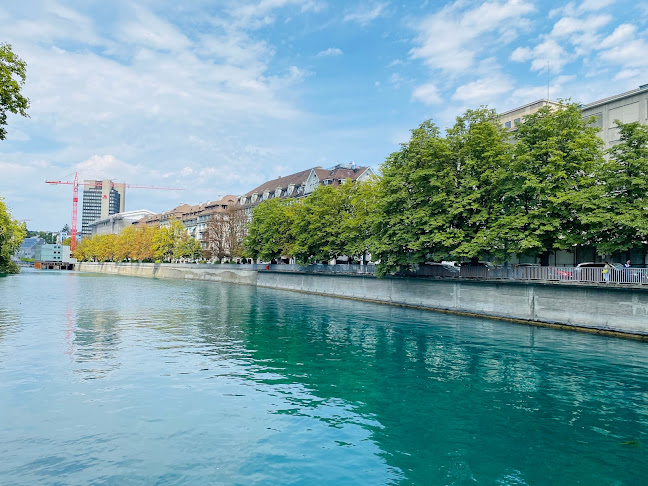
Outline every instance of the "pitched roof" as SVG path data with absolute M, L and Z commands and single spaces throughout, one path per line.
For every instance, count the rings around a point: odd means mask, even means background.
M 248 197 L 255 193 L 262 194 L 267 190 L 273 192 L 279 187 L 283 189 L 288 187 L 289 185 L 293 184 L 297 186 L 305 183 L 309 176 L 312 170 L 318 169 L 316 168 L 312 168 L 288 176 L 282 177 L 266 182 L 244 195 L 243 197 Z

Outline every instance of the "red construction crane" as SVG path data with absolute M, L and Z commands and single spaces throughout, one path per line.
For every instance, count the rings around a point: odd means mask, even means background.
M 77 226 L 78 189 L 79 185 L 88 186 L 102 186 L 102 181 L 83 182 L 79 183 L 78 180 L 78 175 L 75 171 L 74 181 L 50 181 L 46 180 L 45 183 L 52 184 L 56 184 L 73 185 L 73 203 L 72 216 L 71 239 L 71 252 L 76 248 Z M 125 187 L 130 188 L 144 189 L 165 190 L 185 190 L 180 188 L 154 186 L 138 185 L 124 184 Z M 111 186 L 114 187 L 115 183 L 111 181 Z

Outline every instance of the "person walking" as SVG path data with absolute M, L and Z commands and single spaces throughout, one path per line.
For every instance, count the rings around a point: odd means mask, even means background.
M 624 273 L 625 281 L 629 283 L 631 282 L 631 272 L 630 267 L 631 269 L 631 263 L 630 259 L 627 259 L 625 264 L 623 265 L 624 267 Z
M 609 262 L 605 260 L 603 270 L 602 268 L 603 279 L 605 283 L 609 283 L 610 279 L 611 268 L 612 268 Z

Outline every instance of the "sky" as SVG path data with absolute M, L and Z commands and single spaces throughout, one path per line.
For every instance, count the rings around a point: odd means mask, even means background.
M 444 129 L 466 110 L 484 105 L 502 112 L 546 97 L 587 103 L 648 84 L 648 2 L 587 0 L 572 3 L 524 0 L 458 1 L 210 0 L 174 1 L 160 0 L 25 0 L 0 3 L 0 43 L 8 43 L 27 64 L 27 81 L 22 92 L 30 99 L 29 118 L 9 115 L 7 140 L 0 142 L 0 193 L 16 219 L 26 220 L 28 229 L 56 231 L 72 221 L 72 185 L 45 185 L 45 180 L 95 179 L 107 178 L 135 185 L 184 188 L 180 190 L 127 189 L 126 210 L 166 211 L 182 203 L 198 204 L 229 194 L 242 195 L 265 181 L 316 166 L 354 163 L 379 169 L 382 161 L 409 139 L 410 131 L 428 118 Z

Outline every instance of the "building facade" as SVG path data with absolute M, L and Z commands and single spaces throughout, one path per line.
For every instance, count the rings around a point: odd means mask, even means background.
M 96 181 L 86 180 L 83 183 L 82 225 L 81 234 L 83 237 L 91 235 L 90 224 L 95 221 L 125 211 L 125 193 L 126 185 L 123 183 L 114 183 L 109 180 Z
M 609 149 L 619 142 L 619 130 L 617 129 L 615 121 L 618 120 L 623 123 L 638 122 L 645 125 L 648 124 L 648 83 L 636 89 L 616 95 L 581 106 L 583 116 L 595 118 L 594 124 L 600 129 L 599 136 L 603 140 L 605 149 Z
M 499 117 L 502 124 L 506 129 L 513 130 L 519 125 L 526 116 L 536 113 L 544 106 L 549 106 L 556 109 L 562 105 L 558 102 L 546 99 L 542 99 L 525 105 L 520 107 L 509 110 L 500 114 Z
M 139 210 L 119 213 L 111 215 L 105 218 L 99 219 L 88 224 L 90 236 L 110 234 L 119 234 L 125 228 L 132 225 L 144 217 L 156 215 L 153 212 L 143 209 Z
M 266 182 L 239 198 L 238 203 L 249 215 L 254 207 L 266 200 L 274 198 L 298 198 L 307 197 L 320 185 L 329 185 L 336 186 L 344 183 L 348 180 L 355 181 L 365 180 L 376 174 L 370 167 L 361 167 L 354 164 L 338 165 L 328 170 L 318 166 L 288 176 L 282 177 Z
M 144 217 L 133 223 L 136 226 L 152 226 L 156 227 L 168 225 L 171 220 L 179 220 L 184 224 L 188 234 L 200 242 L 203 249 L 206 247 L 205 236 L 209 219 L 216 213 L 224 212 L 237 205 L 238 197 L 234 195 L 228 195 L 218 200 L 208 202 L 196 205 L 182 204 L 171 210 L 162 213 L 149 215 Z
M 25 238 L 16 253 L 16 258 L 27 258 L 31 259 L 35 257 L 35 253 L 38 246 L 46 244 L 46 242 L 43 238 L 37 237 L 31 237 L 29 238 Z

